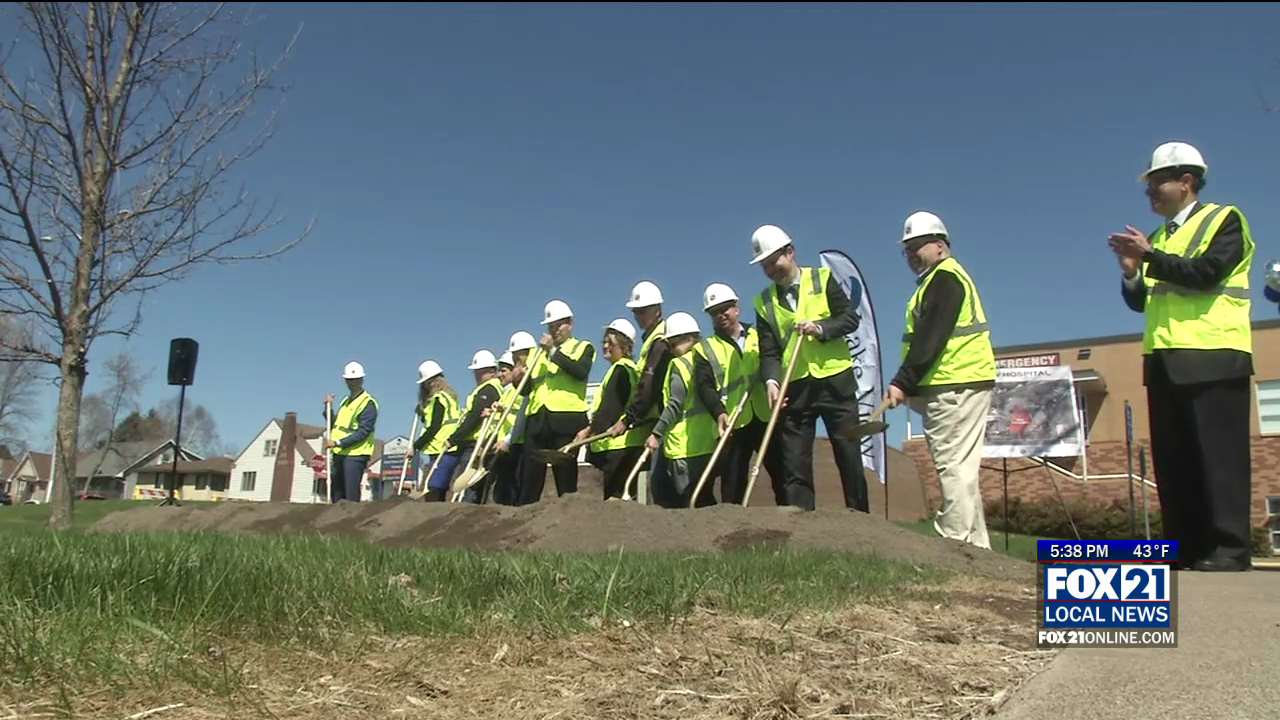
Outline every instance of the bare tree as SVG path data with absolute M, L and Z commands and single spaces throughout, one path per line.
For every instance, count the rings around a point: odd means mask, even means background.
M 213 415 L 203 405 L 186 405 L 183 410 L 181 447 L 206 457 L 221 455 L 226 451 Z M 174 437 L 177 429 L 177 399 L 173 399 L 162 404 L 159 410 L 166 432 L 165 440 Z
M 114 443 L 114 429 L 121 410 L 127 408 L 136 410 L 143 385 L 150 373 L 143 373 L 132 356 L 125 352 L 119 352 L 108 360 L 105 367 L 108 380 L 107 386 L 99 396 L 104 410 L 107 431 L 105 439 L 101 444 L 95 465 L 87 475 L 83 491 L 88 493 L 93 478 L 97 477 L 99 471 Z
M 243 53 L 236 36 L 240 18 L 227 6 L 189 3 L 27 3 L 0 9 L 0 15 L 20 15 L 20 56 L 32 64 L 20 78 L 15 61 L 0 62 L 0 312 L 34 320 L 38 334 L 28 344 L 0 346 L 0 359 L 33 359 L 57 366 L 60 384 L 57 410 L 56 467 L 51 527 L 61 530 L 70 526 L 78 422 L 89 351 L 96 338 L 112 335 L 130 336 L 139 326 L 143 295 L 182 278 L 199 265 L 271 258 L 298 244 L 307 231 L 276 246 L 256 249 L 249 243 L 279 222 L 272 207 L 260 208 L 242 188 L 227 188 L 272 134 L 274 112 L 256 129 L 245 122 L 262 99 L 281 90 L 273 81 L 293 42 L 277 60 L 261 66 L 253 55 Z
M 36 418 L 35 401 L 41 379 L 38 364 L 29 360 L 15 358 L 0 362 L 0 444 L 16 447 L 24 443 L 27 436 L 25 429 Z M 0 337 L 14 343 L 25 343 L 30 341 L 30 331 L 9 318 L 0 317 Z

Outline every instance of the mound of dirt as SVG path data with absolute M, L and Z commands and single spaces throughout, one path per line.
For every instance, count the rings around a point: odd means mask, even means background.
M 1033 571 L 1030 564 L 954 541 L 920 535 L 872 515 L 840 509 L 822 509 L 807 513 L 781 507 L 744 508 L 734 505 L 676 511 L 618 501 L 603 502 L 594 496 L 573 495 L 524 507 L 484 506 L 415 502 L 407 499 L 331 505 L 304 505 L 281 503 L 225 503 L 213 506 L 141 507 L 108 515 L 92 527 L 94 532 L 199 531 L 314 534 L 354 538 L 393 546 L 570 552 L 643 551 L 725 551 L 762 546 L 832 549 L 942 567 L 957 572 L 1026 581 Z

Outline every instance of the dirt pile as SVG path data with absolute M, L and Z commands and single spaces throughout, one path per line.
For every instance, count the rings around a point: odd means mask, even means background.
M 416 502 L 405 499 L 360 504 L 304 505 L 277 503 L 226 503 L 214 506 L 142 507 L 108 515 L 91 528 L 97 532 L 176 531 L 211 531 L 241 533 L 289 533 L 349 537 L 393 546 L 570 552 L 603 552 L 623 548 L 626 552 L 689 551 L 725 551 L 763 545 L 831 549 L 937 566 L 960 572 L 1026 581 L 1033 576 L 1031 565 L 957 542 L 919 535 L 875 516 L 839 509 L 822 509 L 809 513 L 774 507 L 748 508 L 725 505 L 690 511 L 675 511 L 578 495 L 522 507 L 480 506 Z

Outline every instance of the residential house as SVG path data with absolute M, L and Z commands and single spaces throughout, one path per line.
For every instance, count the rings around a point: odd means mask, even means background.
M 272 418 L 236 458 L 227 494 L 229 500 L 267 502 L 328 503 L 328 489 L 324 474 L 323 427 L 298 423 L 295 412 L 287 412 L 283 418 Z M 383 444 L 378 440 L 370 466 L 380 459 Z M 370 497 L 366 488 L 365 497 Z
M 18 459 L 12 470 L 5 477 L 5 484 L 14 504 L 19 504 L 34 498 L 39 502 L 43 502 L 46 496 L 49 482 L 52 458 L 50 454 L 27 451 Z
M 181 500 L 200 501 L 219 501 L 225 499 L 233 470 L 234 460 L 228 457 L 216 457 L 205 460 L 180 460 L 177 464 L 177 482 L 175 486 L 175 497 Z M 126 474 L 134 479 L 134 489 L 130 497 L 134 499 L 155 499 L 167 497 L 169 478 L 173 471 L 173 457 L 171 452 L 165 452 L 163 457 L 147 458 L 126 470 Z
M 144 499 L 148 496 L 137 493 L 137 488 L 140 484 L 139 473 L 144 467 L 160 465 L 169 467 L 174 459 L 174 441 L 167 440 L 157 444 L 153 441 L 119 442 L 100 449 L 81 453 L 77 458 L 75 490 L 77 494 L 86 492 L 107 498 Z M 179 461 L 194 462 L 204 460 L 202 456 L 183 447 L 179 454 Z

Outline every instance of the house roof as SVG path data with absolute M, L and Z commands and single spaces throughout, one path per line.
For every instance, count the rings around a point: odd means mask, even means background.
M 35 474 L 38 479 L 45 480 L 49 479 L 51 467 L 51 455 L 47 453 L 43 453 L 28 451 L 15 464 L 6 476 L 6 480 L 11 479 L 17 473 L 19 469 L 29 461 L 34 465 Z
M 224 457 L 216 457 L 194 462 L 178 462 L 177 467 L 179 474 L 207 473 L 230 475 L 235 462 L 234 458 Z
M 153 458 L 174 446 L 173 440 L 167 440 L 155 446 L 151 442 L 141 443 L 123 443 L 115 444 L 111 449 L 120 448 L 120 455 L 126 459 L 126 464 L 114 472 L 108 472 L 106 462 L 99 474 L 126 475 L 145 465 Z M 184 447 L 181 451 L 181 457 L 188 457 L 198 461 L 204 457 Z M 87 472 L 87 468 L 77 465 L 77 475 L 82 477 L 81 472 Z

